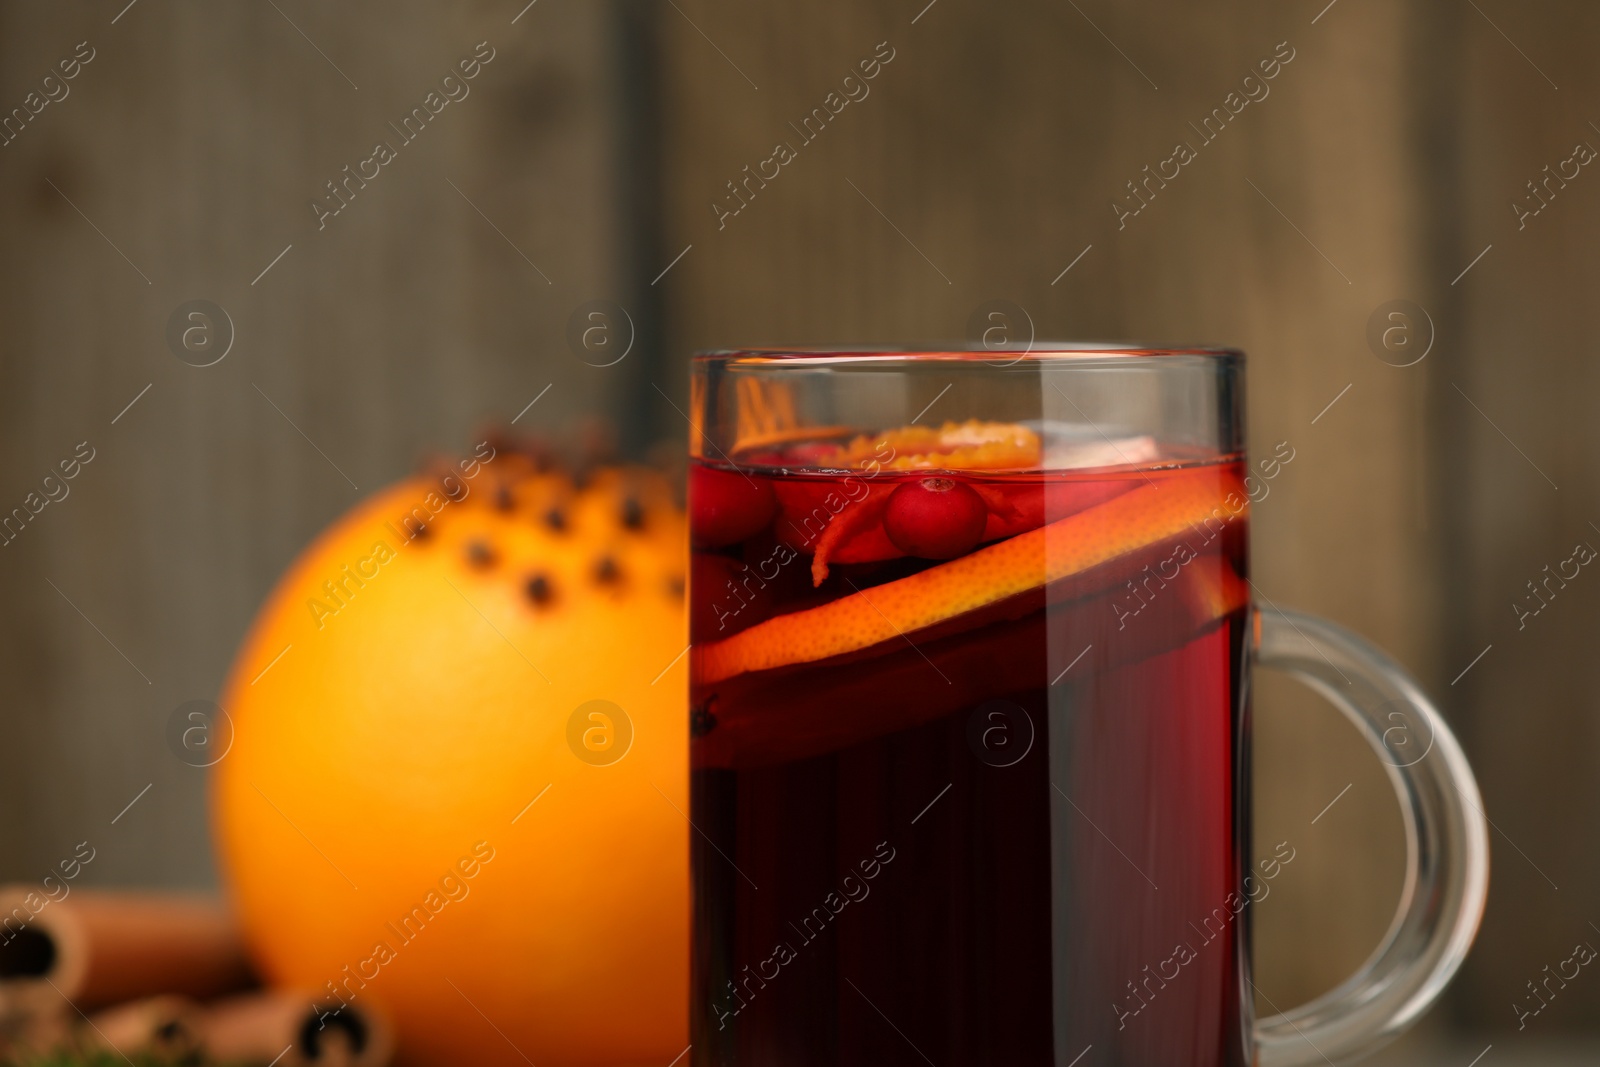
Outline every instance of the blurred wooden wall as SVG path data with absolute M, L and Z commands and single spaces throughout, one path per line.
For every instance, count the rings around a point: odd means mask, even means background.
M 1578 145 L 1600 152 L 1600 114 L 1592 109 L 1600 79 L 1586 46 L 1600 30 L 1600 13 L 1590 5 L 1562 4 L 1535 8 L 1485 8 L 1507 37 L 1495 32 L 1470 8 L 1460 15 L 1460 144 L 1458 238 L 1461 265 L 1493 246 L 1459 285 L 1457 392 L 1441 393 L 1458 486 L 1442 519 L 1456 535 L 1446 622 L 1462 662 L 1493 646 L 1458 688 L 1496 832 L 1495 885 L 1481 946 L 1482 962 L 1467 977 L 1470 1000 L 1501 1026 L 1514 1022 L 1513 1002 L 1533 1007 L 1524 985 L 1558 966 L 1581 940 L 1600 948 L 1600 848 L 1600 662 L 1593 653 L 1600 628 L 1600 585 L 1588 564 L 1573 581 L 1543 584 L 1582 543 L 1600 551 L 1600 366 L 1597 362 L 1592 295 L 1600 284 L 1600 169 L 1569 164 Z M 1600 983 L 1572 983 L 1527 1028 L 1594 1030 L 1600 1017 Z M 1512 202 L 1538 209 L 1530 180 L 1550 202 L 1535 215 L 1520 220 Z M 1548 607 L 1530 594 L 1528 582 L 1538 583 Z M 1520 620 L 1514 605 L 1539 613 Z
M 1222 0 L 1200 5 L 897 0 L 877 4 L 557 3 L 208 5 L 196 0 L 0 6 L 0 109 L 10 110 L 83 40 L 96 56 L 0 155 L 0 513 L 21 501 L 82 440 L 96 457 L 0 557 L 0 661 L 11 769 L 1 783 L 0 878 L 34 878 L 84 838 L 98 847 L 97 881 L 197 885 L 211 880 L 201 774 L 171 756 L 162 731 L 179 702 L 213 695 L 249 616 L 297 548 L 350 503 L 436 449 L 461 447 L 550 388 L 516 425 L 559 432 L 585 411 L 612 416 L 630 447 L 681 434 L 684 362 L 694 347 L 961 337 L 980 302 L 1005 298 L 1028 309 L 1042 337 L 1223 341 L 1250 352 L 1250 436 L 1260 452 L 1286 440 L 1297 454 L 1255 513 L 1255 582 L 1275 603 L 1324 613 L 1379 642 L 1421 677 L 1465 738 L 1497 827 L 1490 919 L 1445 1022 L 1505 1029 L 1524 981 L 1571 952 L 1600 882 L 1592 639 L 1600 579 L 1581 578 L 1520 632 L 1510 604 L 1581 538 L 1600 546 L 1587 290 L 1597 268 L 1590 167 L 1520 232 L 1509 202 L 1582 139 L 1600 145 L 1588 113 L 1596 14 L 1576 4 Z M 1401 827 L 1377 763 L 1336 714 L 1291 684 L 1264 678 L 1257 702 L 1257 840 L 1292 842 L 1298 857 L 1256 916 L 1260 989 L 1285 1008 L 1338 982 L 1382 936 L 1400 881 Z M 321 233 L 307 203 L 482 40 L 497 58 Z M 812 144 L 719 229 L 716 203 L 883 41 L 894 57 Z M 1123 229 L 1109 206 L 1282 46 L 1295 58 Z M 238 334 L 228 358 L 208 369 L 179 363 L 162 336 L 173 308 L 199 297 L 226 307 Z M 622 303 L 638 324 L 637 348 L 617 367 L 595 368 L 567 348 L 568 316 L 592 298 Z M 1373 309 L 1400 297 L 1427 307 L 1438 335 L 1426 360 L 1404 369 L 1378 361 L 1365 338 Z M 1551 1034 L 1600 1018 L 1600 983 L 1574 987 L 1537 1025 Z
M 468 449 L 486 424 L 515 425 L 559 434 L 587 411 L 632 429 L 651 376 L 649 336 L 620 365 L 602 370 L 577 358 L 564 341 L 569 313 L 587 299 L 640 304 L 637 134 L 623 104 L 640 69 L 637 15 L 609 4 L 507 3 L 328 5 L 296 0 L 224 6 L 193 0 L 108 0 L 85 5 L 0 4 L 0 96 L 8 113 L 85 40 L 94 57 L 0 154 L 0 497 L 6 514 L 84 440 L 96 457 L 0 554 L 0 678 L 4 678 L 7 772 L 0 780 L 0 879 L 38 879 L 84 839 L 98 850 L 86 876 L 119 883 L 203 884 L 211 881 L 203 772 L 179 762 L 163 738 L 169 714 L 184 700 L 215 697 L 236 643 L 277 576 L 307 540 L 347 507 L 439 450 Z M 323 230 L 309 204 L 390 130 L 484 41 L 494 57 Z M 169 350 L 164 333 L 173 308 L 199 297 L 223 306 L 236 328 L 232 350 L 214 367 L 188 366 Z

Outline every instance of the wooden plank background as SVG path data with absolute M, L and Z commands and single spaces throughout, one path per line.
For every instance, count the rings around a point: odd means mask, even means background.
M 1439 1028 L 1514 1029 L 1513 1000 L 1584 933 L 1600 878 L 1592 641 L 1600 596 L 1581 578 L 1520 632 L 1510 604 L 1581 538 L 1600 544 L 1587 288 L 1595 279 L 1596 196 L 1586 169 L 1520 230 L 1509 205 L 1528 182 L 1600 134 L 1589 122 L 1595 13 L 1572 1 L 1525 9 L 1439 0 L 979 5 L 966 0 L 744 5 L 721 0 L 593 4 L 207 5 L 195 0 L 0 6 L 0 109 L 8 112 L 84 40 L 95 56 L 0 154 L 0 510 L 11 508 L 85 440 L 96 457 L 0 556 L 0 655 L 11 771 L 0 784 L 0 877 L 30 878 L 87 837 L 101 850 L 91 874 L 105 884 L 210 884 L 201 775 L 168 753 L 161 732 L 176 704 L 215 693 L 235 642 L 278 571 L 332 517 L 433 450 L 459 448 L 551 387 L 517 425 L 565 433 L 583 412 L 612 417 L 629 449 L 682 434 L 683 366 L 690 350 L 711 345 L 960 338 L 976 305 L 1000 297 L 1028 309 L 1041 336 L 1228 341 L 1250 352 L 1250 434 L 1258 452 L 1286 440 L 1297 455 L 1255 513 L 1254 572 L 1263 595 L 1357 628 L 1418 673 L 1464 736 L 1497 827 L 1490 920 Z M 1381 938 L 1399 883 L 1401 832 L 1380 768 L 1333 712 L 1290 684 L 1264 678 L 1258 698 L 1257 839 L 1293 842 L 1298 858 L 1255 917 L 1261 990 L 1284 1007 L 1334 985 Z M 320 232 L 307 203 L 482 40 L 496 51 L 470 88 Z M 794 161 L 721 227 L 713 205 L 884 41 L 894 58 Z M 1293 50 L 1268 88 L 1122 228 L 1110 204 L 1279 50 Z M 617 367 L 590 367 L 566 346 L 567 317 L 590 299 L 616 300 L 635 317 L 638 347 Z M 178 362 L 162 336 L 174 307 L 200 297 L 225 307 L 237 334 L 227 359 L 204 369 Z M 1437 340 L 1416 367 L 1390 367 L 1368 350 L 1368 315 L 1396 297 L 1428 308 Z M 1577 985 L 1538 1020 L 1541 1033 L 1594 1032 L 1600 984 Z
M 1453 532 L 1451 627 L 1463 663 L 1492 642 L 1493 648 L 1461 685 L 1483 786 L 1496 825 L 1496 881 L 1480 949 L 1483 965 L 1469 972 L 1463 994 L 1493 1020 L 1514 1021 L 1512 1001 L 1530 1006 L 1524 982 L 1541 980 L 1580 940 L 1600 946 L 1592 904 L 1600 890 L 1600 795 L 1596 786 L 1600 749 L 1600 665 L 1592 652 L 1600 623 L 1600 591 L 1587 575 L 1548 587 L 1549 604 L 1520 626 L 1513 605 L 1540 608 L 1527 588 L 1571 556 L 1578 541 L 1600 550 L 1600 424 L 1594 416 L 1598 377 L 1589 297 L 1600 280 L 1593 238 L 1600 224 L 1600 185 L 1586 165 L 1570 183 L 1540 187 L 1550 203 L 1521 227 L 1512 201 L 1539 206 L 1527 186 L 1572 157 L 1578 143 L 1600 150 L 1600 117 L 1585 106 L 1600 88 L 1600 77 L 1582 45 L 1600 30 L 1600 13 L 1586 5 L 1494 12 L 1515 47 L 1468 11 L 1462 46 L 1458 231 L 1463 263 L 1493 245 L 1460 286 L 1460 390 L 1445 394 L 1459 486 L 1440 518 Z M 1573 985 L 1527 1026 L 1592 1033 L 1600 1014 L 1600 989 Z
M 0 557 L 0 592 L 8 609 L 0 665 L 10 695 L 3 856 L 4 877 L 36 877 L 85 837 L 100 849 L 94 873 L 110 881 L 185 885 L 212 882 L 201 773 L 172 758 L 162 737 L 168 714 L 184 700 L 214 697 L 237 641 L 277 574 L 318 529 L 434 450 L 467 448 L 484 424 L 505 424 L 549 387 L 516 426 L 554 433 L 588 411 L 632 426 L 648 346 L 609 371 L 579 361 L 563 340 L 571 309 L 596 297 L 635 302 L 633 151 L 625 139 L 622 21 L 610 6 L 539 4 L 512 25 L 520 5 L 411 3 L 361 9 L 301 3 L 227 5 L 145 0 L 137 4 L 0 6 L 0 89 L 9 109 L 84 40 L 96 56 L 0 155 L 3 488 L 9 510 L 82 440 L 96 450 L 62 502 L 48 506 Z M 321 231 L 309 204 L 390 129 L 482 42 L 495 58 Z M 214 367 L 190 367 L 170 353 L 163 335 L 172 309 L 196 297 L 222 305 L 236 328 L 232 351 Z M 151 790 L 113 827 L 110 820 L 148 784 Z

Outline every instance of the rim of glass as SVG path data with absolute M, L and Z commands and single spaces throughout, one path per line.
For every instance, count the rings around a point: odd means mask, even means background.
M 898 362 L 991 362 L 1001 358 L 1007 367 L 1023 363 L 1045 363 L 1116 359 L 1157 360 L 1165 358 L 1206 358 L 1226 362 L 1243 362 L 1246 354 L 1239 348 L 1217 345 L 1156 345 L 1127 342 L 1035 342 L 1026 346 L 992 347 L 948 343 L 899 346 L 857 345 L 728 348 L 696 351 L 691 362 L 697 367 L 715 364 L 759 366 L 776 365 L 802 366 L 847 363 Z

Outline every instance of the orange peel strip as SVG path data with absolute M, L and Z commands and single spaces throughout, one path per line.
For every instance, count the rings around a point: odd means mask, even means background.
M 817 542 L 814 552 L 811 570 L 814 586 L 820 586 L 829 575 L 829 561 L 841 545 L 855 535 L 880 522 L 888 503 L 889 491 L 872 492 L 870 488 L 867 495 L 850 503 L 833 518 Z
M 1212 521 L 1220 523 L 1245 515 L 1248 503 L 1236 478 L 1214 467 L 1165 476 L 1095 507 L 984 548 L 939 566 L 804 610 L 767 620 L 728 638 L 693 648 L 690 655 L 695 684 L 712 684 L 743 673 L 820 660 L 876 645 L 1101 565 Z M 1219 591 L 1218 602 L 1231 600 L 1230 591 Z M 1224 502 L 1232 495 L 1240 502 L 1237 509 Z
M 1241 607 L 1249 601 L 1249 592 L 1247 583 L 1235 573 L 1232 566 L 1224 566 L 1217 568 L 1198 568 L 1190 584 L 1185 587 L 1186 594 L 1195 610 L 1197 621 L 1204 623 L 1217 619 Z

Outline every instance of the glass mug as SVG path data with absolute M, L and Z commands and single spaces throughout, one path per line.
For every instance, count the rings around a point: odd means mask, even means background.
M 1371 1051 L 1415 1022 L 1458 969 L 1482 918 L 1489 850 L 1477 787 L 1455 739 L 1414 681 L 1374 647 L 1327 621 L 1251 603 L 1246 554 L 1249 505 L 1293 450 L 1245 466 L 1241 352 L 1219 349 L 1062 346 L 1025 351 L 728 351 L 697 356 L 691 390 L 691 1060 L 698 1067 L 745 1065 L 1296 1065 L 1346 1061 Z M 1251 666 L 1283 669 L 1317 690 L 1354 722 L 1384 761 L 1402 807 L 1409 857 L 1399 911 L 1381 947 L 1344 985 L 1290 1013 L 1254 1020 L 1248 905 L 1294 856 L 1288 841 L 1254 859 L 1249 830 Z

